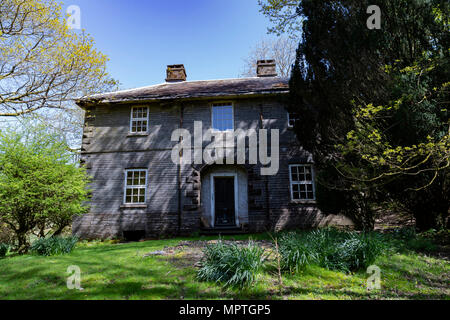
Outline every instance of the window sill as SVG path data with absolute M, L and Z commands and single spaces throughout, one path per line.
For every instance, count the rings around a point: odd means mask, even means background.
M 145 133 L 129 133 L 128 132 L 127 137 L 144 137 L 149 135 L 149 133 L 147 132 Z
M 317 204 L 317 201 L 315 200 L 291 200 L 290 203 L 293 204 Z
M 234 129 L 230 129 L 224 130 L 215 129 L 211 128 L 211 133 L 214 134 L 222 133 L 223 134 L 230 133 L 234 133 Z
M 124 204 L 119 207 L 122 209 L 145 209 L 147 208 L 147 204 Z

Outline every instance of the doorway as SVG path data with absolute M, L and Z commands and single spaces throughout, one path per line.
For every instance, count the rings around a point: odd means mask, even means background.
M 213 182 L 213 197 L 212 201 L 214 217 L 214 227 L 234 227 L 237 225 L 236 212 L 236 194 L 237 190 L 236 189 L 237 179 L 236 175 L 224 176 L 217 176 L 212 176 Z

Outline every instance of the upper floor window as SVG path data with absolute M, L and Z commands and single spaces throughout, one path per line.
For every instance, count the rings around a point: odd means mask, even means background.
M 299 115 L 296 113 L 289 112 L 287 113 L 288 121 L 288 127 L 292 128 L 294 127 L 296 122 L 300 119 Z
M 124 202 L 126 204 L 146 204 L 147 177 L 147 170 L 143 169 L 127 169 L 126 172 L 125 179 Z
M 132 133 L 146 133 L 148 129 L 148 117 L 149 113 L 148 111 L 148 107 L 133 107 L 131 110 L 130 131 Z
M 229 103 L 223 103 L 221 104 L 213 104 L 212 109 L 212 129 L 215 130 L 221 131 L 234 130 L 234 122 L 233 105 Z
M 290 172 L 291 198 L 293 200 L 315 200 L 315 190 L 313 178 L 313 169 L 312 165 L 302 165 L 297 164 L 289 166 Z

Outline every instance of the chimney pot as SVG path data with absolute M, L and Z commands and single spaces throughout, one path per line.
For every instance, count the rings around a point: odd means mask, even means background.
M 183 64 L 178 64 L 174 65 L 168 65 L 167 67 L 166 74 L 167 74 L 166 78 L 166 82 L 179 82 L 186 81 L 186 72 L 185 68 Z
M 277 76 L 276 68 L 276 64 L 275 60 L 271 59 L 269 60 L 258 60 L 257 63 L 257 76 L 260 77 L 273 77 Z

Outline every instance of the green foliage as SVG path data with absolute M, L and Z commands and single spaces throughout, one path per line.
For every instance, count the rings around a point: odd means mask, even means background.
M 419 236 L 419 237 L 412 239 L 408 240 L 406 244 L 406 248 L 407 248 L 414 251 L 421 252 L 432 252 L 436 251 L 436 245 L 429 239 Z
M 202 261 L 202 265 L 197 274 L 198 279 L 202 281 L 212 281 L 221 283 L 225 286 L 237 286 L 241 287 L 248 286 L 256 281 L 258 272 L 262 268 L 264 261 L 264 250 L 253 243 L 250 243 L 246 246 L 239 246 L 235 244 L 225 244 L 220 239 L 217 243 L 208 245 L 204 250 L 204 257 Z
M 0 243 L 0 258 L 5 257 L 9 249 L 9 245 L 5 243 Z
M 78 240 L 77 237 L 50 237 L 46 238 L 41 238 L 33 242 L 30 248 L 31 253 L 43 256 L 49 256 L 66 254 L 71 252 L 75 246 Z
M 433 236 L 437 234 L 436 230 L 430 230 L 427 232 L 417 234 L 414 228 L 405 227 L 405 228 L 396 229 L 388 235 L 389 237 L 390 246 L 394 248 L 398 251 L 407 250 L 419 252 L 431 252 L 436 251 L 437 247 L 433 238 Z
M 0 5 L 0 18 L 2 22 L 0 26 L 0 116 L 15 116 L 33 113 L 42 108 L 59 109 L 74 109 L 73 100 L 81 96 L 98 92 L 116 86 L 116 81 L 112 80 L 106 71 L 107 57 L 97 50 L 94 46 L 94 40 L 85 32 L 80 33 L 72 32 L 67 25 L 62 14 L 62 6 L 54 0 L 1 0 Z
M 283 33 L 287 32 L 290 36 L 294 36 L 298 34 L 301 30 L 301 19 L 297 11 L 298 6 L 301 1 L 299 0 L 257 0 L 260 7 L 260 12 L 269 18 L 270 22 L 274 24 L 274 26 L 268 29 L 268 33 L 273 33 L 279 36 Z
M 25 131 L 6 130 L 0 131 L 0 219 L 15 235 L 18 252 L 25 252 L 28 247 L 28 236 L 35 230 L 41 238 L 49 233 L 59 234 L 71 221 L 73 215 L 80 215 L 87 212 L 88 188 L 87 190 L 88 179 L 84 169 L 78 167 L 72 163 L 71 155 L 68 151 L 65 142 L 60 140 L 59 136 L 48 132 L 42 127 L 28 127 Z
M 280 264 L 282 270 L 288 270 L 292 273 L 304 269 L 306 266 L 317 263 L 319 256 L 313 243 L 307 239 L 307 234 L 301 233 L 290 232 L 288 233 L 284 233 L 278 238 L 279 252 L 281 257 Z
M 279 241 L 282 268 L 291 272 L 296 272 L 303 269 L 309 265 L 317 265 L 332 270 L 337 270 L 345 272 L 349 272 L 359 270 L 366 268 L 374 262 L 377 257 L 381 255 L 386 246 L 380 235 L 373 233 L 346 232 L 330 228 L 326 228 L 307 232 L 298 233 L 292 232 L 282 234 L 278 241 Z

